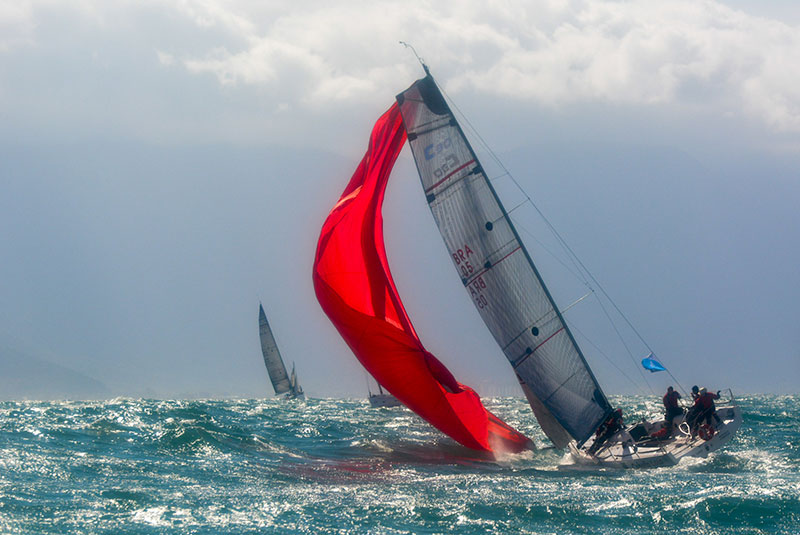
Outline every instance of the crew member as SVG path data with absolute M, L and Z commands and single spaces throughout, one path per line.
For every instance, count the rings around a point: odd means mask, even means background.
M 683 414 L 683 409 L 679 404 L 678 400 L 681 399 L 681 395 L 670 386 L 669 386 L 666 393 L 663 397 L 663 403 L 665 407 L 665 420 L 667 432 L 667 436 L 671 435 L 673 426 L 673 420 L 675 417 Z
M 695 421 L 698 416 L 699 407 L 697 403 L 699 396 L 699 388 L 696 384 L 691 389 L 692 405 L 687 412 L 685 420 L 691 429 L 693 426 Z
M 699 392 L 698 402 L 700 406 L 700 413 L 697 419 L 698 423 L 704 419 L 708 425 L 711 425 L 712 415 L 719 424 L 721 419 L 717 416 L 714 401 L 720 398 L 719 391 L 712 393 L 707 391 L 706 387 L 702 387 Z
M 710 394 L 704 386 L 699 391 L 694 403 L 687 416 L 687 422 L 691 429 L 692 436 L 694 436 L 698 428 L 703 421 L 710 425 L 713 416 L 719 424 L 720 420 L 716 414 L 716 410 L 714 400 L 719 399 L 719 392 Z
M 596 432 L 596 437 L 594 442 L 587 452 L 591 455 L 594 455 L 603 443 L 619 431 L 623 425 L 622 410 L 618 408 L 603 422 Z

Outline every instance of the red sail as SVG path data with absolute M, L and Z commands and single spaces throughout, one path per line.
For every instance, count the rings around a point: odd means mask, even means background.
M 322 307 L 360 362 L 381 385 L 422 418 L 463 445 L 477 450 L 518 452 L 529 447 L 529 440 L 485 409 L 476 393 L 470 388 L 458 382 L 444 365 L 423 347 L 402 304 L 392 279 L 385 252 L 381 209 L 388 178 L 406 139 L 399 108 L 395 103 L 375 124 L 366 154 L 322 227 L 315 258 L 313 277 L 316 294 Z

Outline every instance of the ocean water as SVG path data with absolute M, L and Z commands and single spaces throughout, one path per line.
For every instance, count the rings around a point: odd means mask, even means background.
M 752 396 L 741 399 L 745 424 L 729 447 L 704 459 L 688 459 L 675 467 L 633 471 L 568 471 L 556 469 L 564 454 L 552 449 L 491 459 L 454 444 L 405 409 L 371 409 L 365 400 L 312 399 L 298 403 L 279 400 L 237 400 L 169 401 L 130 399 L 83 402 L 0 402 L 0 533 L 71 534 L 363 533 L 368 534 L 432 533 L 629 534 L 673 533 L 732 534 L 799 534 L 800 526 L 800 396 Z M 484 399 L 491 409 L 544 445 L 548 444 L 522 399 Z M 659 400 L 640 397 L 614 398 L 630 417 L 659 413 Z

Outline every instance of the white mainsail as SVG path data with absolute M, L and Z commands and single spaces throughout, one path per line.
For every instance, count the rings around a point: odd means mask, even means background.
M 304 393 L 297 383 L 295 371 L 293 364 L 291 379 L 288 374 L 262 305 L 259 303 L 259 329 L 263 358 L 276 395 L 277 394 L 289 393 L 289 397 L 297 397 Z
M 557 447 L 564 447 L 573 438 L 578 444 L 586 441 L 611 412 L 611 407 L 534 264 L 476 155 L 426 67 L 427 75 L 397 97 L 410 144 L 428 203 L 454 265 L 477 310 L 514 369 L 535 414 L 546 434 Z

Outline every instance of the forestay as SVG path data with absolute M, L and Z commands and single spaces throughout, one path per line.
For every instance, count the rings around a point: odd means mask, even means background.
M 469 143 L 430 74 L 397 96 L 410 144 L 429 205 L 455 267 L 476 308 L 514 369 L 537 418 L 546 434 L 557 447 L 564 447 L 571 437 L 580 443 L 584 442 L 607 416 L 611 408 L 530 257 Z

